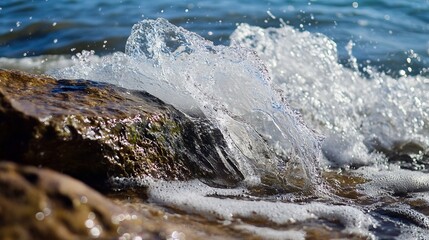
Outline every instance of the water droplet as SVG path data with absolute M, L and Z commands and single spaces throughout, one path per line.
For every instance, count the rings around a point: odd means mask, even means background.
M 21 22 L 19 21 L 16 22 L 16 27 L 20 27 L 21 26 Z
M 13 32 L 15 30 L 12 28 L 11 27 L 10 32 Z
M 189 9 L 185 9 L 185 12 L 188 13 L 189 11 Z
M 95 227 L 91 229 L 90 232 L 91 235 L 96 238 L 100 236 L 101 232 L 99 228 L 97 227 Z
M 269 16 L 273 19 L 277 19 L 276 18 L 271 12 L 271 11 L 268 10 L 266 11 Z
M 36 219 L 40 221 L 42 221 L 45 217 L 44 213 L 42 212 L 37 212 L 35 215 Z
M 399 75 L 404 76 L 406 75 L 406 71 L 404 70 L 400 70 L 399 73 Z
M 358 2 L 353 2 L 352 4 L 353 8 L 358 8 L 359 5 Z
M 55 45 L 58 41 L 58 39 L 54 39 L 53 42 Z
M 75 48 L 71 48 L 70 51 L 73 52 L 77 49 Z
M 26 57 L 27 55 L 27 53 L 23 53 L 23 56 Z
M 212 36 L 213 34 L 212 30 L 211 32 L 210 30 L 208 33 L 209 36 Z
M 93 228 L 95 224 L 93 220 L 89 219 L 88 218 L 85 222 L 85 226 L 88 228 Z
M 57 24 L 57 22 L 55 22 L 51 25 L 55 27 Z
M 181 232 L 175 231 L 171 234 L 171 238 L 174 240 L 186 239 L 185 238 L 185 234 Z
M 409 58 L 406 59 L 407 63 L 411 63 L 411 58 L 407 57 Z

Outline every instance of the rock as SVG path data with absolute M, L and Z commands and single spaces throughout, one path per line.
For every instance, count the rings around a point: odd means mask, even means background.
M 0 239 L 138 239 L 240 239 L 244 238 L 251 239 L 251 235 L 229 229 L 217 221 L 210 221 L 200 216 L 196 216 L 166 212 L 165 209 L 148 204 L 142 200 L 140 195 L 131 194 L 127 197 L 121 192 L 118 197 L 111 194 L 110 199 L 100 194 L 81 182 L 70 177 L 51 170 L 29 166 L 21 166 L 11 162 L 0 161 Z
M 80 182 L 62 174 L 49 170 L 32 167 L 22 167 L 12 163 L 0 162 L 0 239 L 82 239 L 97 238 L 110 239 L 117 238 L 119 234 L 127 231 L 137 235 L 145 236 L 145 239 L 154 239 L 160 234 L 150 229 L 154 229 L 153 224 L 142 224 L 139 216 L 133 214 L 122 208 Z M 125 216 L 134 216 L 128 218 Z
M 15 71 L 0 70 L 0 158 L 7 159 L 20 163 L 51 168 L 83 180 L 94 186 L 112 176 L 125 177 L 151 176 L 166 179 L 188 179 L 198 177 L 211 184 L 229 185 L 237 183 L 243 178 L 230 154 L 220 131 L 211 127 L 206 120 L 192 120 L 182 113 L 146 92 L 128 90 L 112 85 L 82 80 L 59 80 L 46 76 L 37 76 Z

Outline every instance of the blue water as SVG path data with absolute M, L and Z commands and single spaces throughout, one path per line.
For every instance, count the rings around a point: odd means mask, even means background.
M 0 0 L 0 68 L 19 68 L 21 63 L 29 71 L 49 57 L 30 57 L 54 54 L 52 63 L 41 69 L 59 79 L 88 79 L 116 84 L 129 89 L 145 90 L 190 115 L 202 112 L 223 134 L 240 170 L 247 177 L 244 186 L 272 187 L 282 193 L 305 181 L 307 186 L 314 186 L 313 196 L 324 197 L 325 205 L 311 200 L 296 205 L 283 203 L 280 199 L 295 199 L 289 195 L 268 196 L 268 200 L 239 202 L 227 198 L 221 202 L 205 196 L 217 191 L 197 183 L 190 183 L 188 191 L 174 185 L 150 185 L 152 201 L 203 216 L 214 213 L 214 219 L 249 215 L 269 219 L 278 224 L 268 232 L 274 232 L 289 224 L 289 214 L 303 217 L 298 225 L 314 218 L 343 223 L 346 232 L 353 231 L 381 239 L 426 239 L 429 233 L 429 126 L 429 0 L 411 0 L 348 1 L 344 0 L 304 1 L 293 0 L 261 1 L 240 0 L 200 1 L 170 1 L 104 0 L 80 1 L 74 0 L 18 1 Z M 350 201 L 327 197 L 335 193 L 321 184 L 321 171 L 340 169 L 369 181 L 354 186 L 357 196 L 350 196 Z M 282 217 L 272 209 L 280 209 Z M 199 36 L 213 41 L 214 45 Z
M 192 1 L 188 0 L 176 1 L 167 0 L 149 1 L 127 0 L 97 0 L 87 1 L 65 0 L 32 0 L 1 0 L 0 5 L 0 57 L 16 58 L 49 54 L 74 54 L 85 49 L 94 49 L 98 55 L 124 50 L 126 39 L 130 33 L 132 25 L 142 19 L 162 17 L 177 25 L 182 26 L 218 44 L 227 44 L 231 34 L 239 23 L 247 23 L 251 25 L 264 27 L 279 26 L 281 20 L 297 29 L 323 33 L 335 41 L 337 45 L 341 62 L 346 63 L 348 58 L 345 46 L 352 40 L 354 44 L 353 54 L 362 66 L 369 65 L 377 67 L 382 71 L 395 76 L 402 69 L 412 67 L 411 75 L 418 75 L 429 64 L 429 0 L 368 0 L 364 1 L 340 0 L 305 1 L 295 0 L 248 0 Z M 420 60 L 407 63 L 406 58 L 416 54 Z

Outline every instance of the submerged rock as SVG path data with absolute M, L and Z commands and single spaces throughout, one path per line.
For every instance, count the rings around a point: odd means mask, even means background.
M 57 80 L 51 77 L 31 75 L 16 71 L 0 70 L 0 158 L 9 159 L 19 163 L 48 167 L 72 175 L 93 185 L 103 181 L 112 176 L 123 177 L 150 176 L 166 179 L 188 179 L 198 177 L 210 183 L 225 185 L 234 184 L 242 179 L 242 175 L 228 154 L 226 144 L 219 130 L 213 128 L 203 120 L 192 120 L 182 113 L 146 92 L 128 90 L 107 84 L 83 80 Z

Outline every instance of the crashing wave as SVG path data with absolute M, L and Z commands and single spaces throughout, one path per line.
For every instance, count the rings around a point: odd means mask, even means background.
M 171 24 L 165 18 L 155 20 L 143 20 L 135 25 L 127 42 L 125 54 L 119 53 L 105 57 L 101 61 L 93 63 L 84 61 L 75 66 L 55 74 L 60 77 L 75 78 L 85 78 L 117 84 L 127 88 L 144 90 L 175 106 L 194 117 L 201 113 L 209 119 L 213 125 L 221 130 L 242 171 L 248 180 L 262 177 L 262 181 L 269 181 L 269 184 L 278 184 L 297 189 L 309 189 L 320 187 L 319 160 L 321 151 L 318 136 L 303 123 L 297 113 L 290 108 L 274 87 L 270 76 L 265 66 L 254 52 L 238 46 L 217 46 L 196 34 Z

